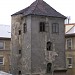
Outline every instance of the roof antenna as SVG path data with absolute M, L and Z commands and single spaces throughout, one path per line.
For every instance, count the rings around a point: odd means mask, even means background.
M 68 23 L 69 25 L 70 20 L 70 16 L 67 17 Z

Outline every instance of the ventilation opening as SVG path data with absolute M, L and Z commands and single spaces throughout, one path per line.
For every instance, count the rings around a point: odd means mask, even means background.
M 18 74 L 21 75 L 21 71 L 19 71 Z

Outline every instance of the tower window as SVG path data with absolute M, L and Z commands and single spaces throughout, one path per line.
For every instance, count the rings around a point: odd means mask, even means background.
M 21 35 L 21 30 L 19 30 L 19 35 Z
M 57 23 L 53 23 L 52 26 L 52 33 L 59 33 L 59 24 Z
M 20 55 L 22 53 L 20 49 L 19 52 Z
M 51 50 L 51 46 L 52 44 L 49 40 L 47 43 L 47 50 L 50 51 Z
M 47 73 L 50 73 L 51 72 L 51 68 L 52 64 L 50 63 L 48 63 L 47 66 Z
M 40 29 L 40 32 L 45 32 L 45 22 L 40 22 L 40 27 L 39 25 Z
M 20 70 L 18 74 L 21 75 L 21 71 Z
M 23 31 L 24 33 L 27 32 L 27 26 L 25 22 L 23 25 Z

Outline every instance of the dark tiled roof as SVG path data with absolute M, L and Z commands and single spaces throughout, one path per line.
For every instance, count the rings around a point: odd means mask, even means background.
M 66 18 L 66 17 L 58 12 L 50 6 L 45 2 L 42 0 L 37 0 L 34 2 L 28 7 L 22 10 L 11 15 L 11 16 L 21 14 L 25 15 L 23 16 L 30 15 L 35 15 L 48 16 L 57 17 Z
M 75 33 L 70 33 L 72 34 L 65 34 L 65 36 L 66 38 L 71 37 L 75 37 Z

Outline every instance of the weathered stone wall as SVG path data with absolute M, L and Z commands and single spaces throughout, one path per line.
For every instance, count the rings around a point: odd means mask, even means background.
M 30 74 L 31 72 L 31 16 L 30 16 L 26 17 L 26 18 L 27 32 L 25 33 L 23 33 L 22 40 L 22 51 L 23 49 L 22 54 L 22 73 L 25 74 Z
M 59 18 L 52 18 L 48 17 L 47 20 L 48 18 L 49 25 L 47 29 L 49 28 L 49 33 L 48 31 L 46 32 L 39 32 L 39 23 L 42 22 L 46 22 L 46 17 L 32 16 L 32 22 L 31 26 L 32 24 L 31 30 L 32 28 L 31 33 L 31 48 L 32 46 L 31 53 L 31 58 L 32 64 L 31 62 L 32 66 L 31 69 L 32 67 L 32 73 L 41 73 L 39 74 L 44 73 L 42 74 L 46 73 L 47 63 L 49 63 L 49 60 L 47 60 L 49 52 L 47 52 L 46 48 L 46 44 L 48 40 L 49 42 L 49 38 L 55 45 L 55 51 L 56 51 L 58 55 L 55 59 L 54 64 L 55 68 L 58 68 L 56 69 L 61 68 L 66 68 L 65 55 L 65 48 L 64 44 L 65 46 L 64 35 L 64 20 Z M 52 23 L 59 23 L 59 34 L 52 34 Z M 53 41 L 54 39 L 54 43 Z
M 12 56 L 11 54 L 12 62 L 12 68 L 11 66 L 13 75 L 18 75 L 18 72 L 21 71 L 22 71 L 23 74 L 28 73 L 30 73 L 31 69 L 31 20 L 30 16 L 26 17 L 24 17 L 21 15 L 16 15 L 18 16 L 13 16 L 12 19 L 12 40 L 11 38 L 12 42 Z M 27 25 L 27 32 L 25 33 L 23 33 L 23 24 L 26 23 Z M 20 49 L 22 52 L 22 53 L 20 56 L 19 51 Z M 19 35 L 19 30 L 21 30 L 21 35 Z
M 12 71 L 13 75 L 18 75 L 18 72 L 21 71 L 23 75 L 31 74 L 35 74 L 46 75 L 47 63 L 51 62 L 49 54 L 50 52 L 49 53 L 46 49 L 46 45 L 47 41 L 51 40 L 52 43 L 55 44 L 55 51 L 57 52 L 58 56 L 56 57 L 53 66 L 54 64 L 54 69 L 59 69 L 59 68 L 61 69 L 66 68 L 65 55 L 65 48 L 64 33 L 64 19 L 58 18 L 47 17 L 37 16 L 29 16 L 23 17 L 22 15 L 18 15 L 16 16 L 12 16 L 12 56 L 11 54 L 12 61 Z M 59 34 L 52 34 L 52 23 L 59 23 Z M 47 27 L 46 25 L 46 30 L 48 31 L 44 32 L 39 32 L 39 23 L 42 22 L 48 22 Z M 26 23 L 27 25 L 27 32 L 25 33 L 23 33 L 23 24 Z M 20 56 L 18 52 L 21 49 L 22 50 L 22 54 Z M 18 34 L 18 31 L 21 30 L 21 35 Z M 65 74 L 60 74 L 63 75 Z M 53 48 L 52 49 L 53 51 Z
M 12 58 L 11 63 L 12 61 L 11 66 L 11 70 L 13 74 L 13 75 L 17 75 L 18 71 L 18 58 L 19 54 L 18 56 L 19 44 L 19 38 L 18 31 L 20 27 L 21 23 L 21 15 L 16 15 L 18 16 L 13 16 L 11 22 L 12 20 L 11 25 L 12 29 L 11 27 L 12 31 L 11 29 L 11 42 L 12 40 L 11 45 L 12 49 L 11 54 L 11 60 Z

